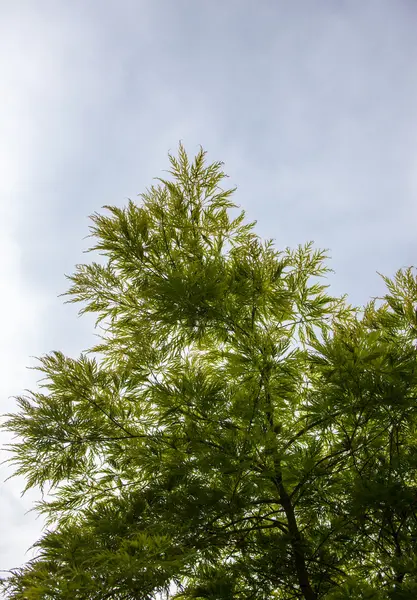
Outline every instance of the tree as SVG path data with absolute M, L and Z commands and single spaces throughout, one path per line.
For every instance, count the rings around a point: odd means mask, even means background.
M 412 269 L 399 270 L 393 279 L 385 278 L 386 296 L 372 300 L 364 309 L 352 308 L 345 298 L 332 298 L 320 278 L 326 274 L 325 253 L 309 245 L 277 252 L 271 240 L 261 241 L 243 213 L 232 219 L 232 189 L 223 190 L 222 163 L 207 164 L 202 149 L 191 163 L 181 145 L 177 157 L 170 156 L 171 180 L 161 179 L 135 203 L 92 216 L 93 249 L 106 257 L 105 261 L 79 265 L 70 279 L 69 302 L 83 302 L 81 313 L 96 313 L 101 342 L 75 360 L 56 351 L 39 359 L 39 370 L 44 376 L 38 391 L 18 398 L 19 412 L 7 416 L 6 428 L 19 436 L 11 449 L 17 473 L 26 477 L 27 486 L 51 491 L 36 507 L 45 518 L 48 529 L 37 543 L 37 556 L 23 567 L 13 570 L 4 584 L 8 599 L 151 599 L 164 592 L 178 599 L 244 600 L 343 599 L 405 600 L 417 597 L 417 368 L 415 341 L 417 337 L 417 282 Z

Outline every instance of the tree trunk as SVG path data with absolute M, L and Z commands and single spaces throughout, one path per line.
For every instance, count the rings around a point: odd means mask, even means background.
M 291 500 L 283 484 L 281 471 L 279 463 L 276 466 L 276 476 L 274 482 L 280 495 L 280 501 L 286 515 L 294 558 L 298 581 L 305 600 L 316 600 L 317 596 L 311 586 L 307 569 L 305 559 L 301 536 L 298 527 L 295 516 L 294 509 L 292 505 Z
M 293 553 L 298 582 L 305 600 L 317 600 L 316 594 L 311 586 L 308 572 L 305 560 L 304 550 L 301 536 L 298 527 L 293 506 L 289 495 L 283 483 L 281 464 L 280 459 L 276 456 L 274 459 L 274 473 L 273 482 L 279 494 L 279 500 L 283 508 L 286 515 L 290 537 L 290 541 Z M 268 425 L 271 431 L 274 431 L 273 409 L 271 399 L 267 385 L 268 378 L 263 375 L 261 380 L 266 384 L 267 407 L 266 414 Z

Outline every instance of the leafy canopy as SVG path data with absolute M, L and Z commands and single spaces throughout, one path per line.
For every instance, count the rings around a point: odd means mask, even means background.
M 106 260 L 79 265 L 70 279 L 69 302 L 82 302 L 81 313 L 94 312 L 101 342 L 75 360 L 57 351 L 41 358 L 38 369 L 44 376 L 38 391 L 17 398 L 19 411 L 8 416 L 6 427 L 17 435 L 11 458 L 28 486 L 50 491 L 36 507 L 49 527 L 37 544 L 37 557 L 12 572 L 3 585 L 8 598 L 15 600 L 150 599 L 165 593 L 179 599 L 243 600 L 342 599 L 405 600 L 417 597 L 417 423 L 416 392 L 417 282 L 411 268 L 399 271 L 392 280 L 385 277 L 386 297 L 372 300 L 363 310 L 350 307 L 344 298 L 331 298 L 321 279 L 328 271 L 325 254 L 309 244 L 278 252 L 271 240 L 263 241 L 254 233 L 254 223 L 246 223 L 244 212 L 231 217 L 233 189 L 223 189 L 222 163 L 207 164 L 202 149 L 191 163 L 181 144 L 177 157 L 170 156 L 170 180 L 161 179 L 143 195 L 140 206 L 130 201 L 124 209 L 107 207 L 108 213 L 92 215 L 94 247 Z

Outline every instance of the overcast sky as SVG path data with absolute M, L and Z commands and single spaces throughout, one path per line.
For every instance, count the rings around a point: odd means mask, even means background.
M 14 402 L 10 397 L 35 386 L 38 375 L 26 368 L 34 364 L 32 357 L 58 349 L 74 357 L 93 342 L 93 320 L 77 317 L 77 306 L 67 305 L 57 296 L 68 288 L 64 275 L 72 272 L 75 264 L 89 259 L 81 253 L 87 246 L 88 216 L 105 204 L 123 205 L 128 197 L 134 198 L 168 167 L 167 152 L 176 150 L 180 138 L 191 155 L 202 145 L 212 160 L 223 160 L 232 185 L 239 186 L 235 198 L 264 237 L 274 237 L 279 248 L 312 240 L 320 247 L 329 248 L 335 275 L 330 279 L 334 293 L 347 293 L 354 304 L 363 304 L 384 290 L 378 271 L 391 276 L 398 268 L 416 264 L 417 170 L 417 5 L 416 0 L 292 0 L 129 0 L 0 0 L 0 307 L 2 318 L 0 345 L 0 380 L 1 412 L 13 410 Z M 0 486 L 0 569 L 9 569 L 32 557 L 24 552 L 40 534 L 42 523 L 33 513 L 25 514 L 38 494 L 32 493 L 20 498 L 23 482 L 15 478 Z M 1 467 L 0 482 L 10 473 L 10 468 Z

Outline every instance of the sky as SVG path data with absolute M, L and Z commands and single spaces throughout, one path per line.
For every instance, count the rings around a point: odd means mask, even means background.
M 77 305 L 65 305 L 59 294 L 68 290 L 65 275 L 73 272 L 75 264 L 88 261 L 88 216 L 106 204 L 121 206 L 141 193 L 169 166 L 166 153 L 176 151 L 180 139 L 192 156 L 201 144 L 211 160 L 223 160 L 232 185 L 237 185 L 235 200 L 257 223 L 257 234 L 275 239 L 278 249 L 313 240 L 318 248 L 329 248 L 329 264 L 336 272 L 328 280 L 335 295 L 347 293 L 352 304 L 362 305 L 385 290 L 377 271 L 391 277 L 397 269 L 416 264 L 417 165 L 417 5 L 414 0 L 209 0 L 99 0 L 15 0 L 0 2 L 0 310 L 3 316 L 0 341 L 0 413 L 14 411 L 14 397 L 35 388 L 39 375 L 31 369 L 36 357 L 57 349 L 75 358 L 95 341 L 92 318 L 77 316 Z M 0 570 L 20 566 L 34 554 L 26 550 L 40 535 L 43 521 L 30 511 L 39 494 L 34 490 L 21 497 L 24 482 L 19 477 L 2 482 L 13 470 L 5 464 L 0 469 Z M 2 432 L 0 443 L 10 442 L 10 437 Z

